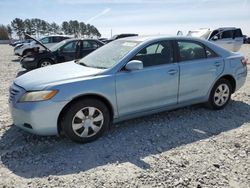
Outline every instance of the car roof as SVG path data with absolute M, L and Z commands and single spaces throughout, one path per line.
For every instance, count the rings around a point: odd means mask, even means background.
M 214 50 L 215 51 L 223 57 L 228 56 L 232 53 L 231 52 L 220 47 L 209 41 L 199 38 L 188 36 L 182 36 L 172 35 L 174 36 L 168 35 L 154 35 L 152 36 L 144 36 L 130 37 L 119 39 L 117 40 L 122 41 L 126 41 L 131 42 L 136 41 L 134 42 L 148 43 L 157 42 L 163 40 L 182 40 L 199 42 Z
M 63 41 L 67 42 L 79 40 L 85 41 L 86 40 L 87 40 L 97 41 L 101 43 L 103 42 L 97 39 L 93 39 L 89 38 L 91 39 L 87 38 L 69 38 L 71 39 L 67 39 L 63 40 Z
M 152 35 L 148 36 L 139 36 L 129 37 L 118 39 L 118 40 L 135 41 L 140 42 L 144 42 L 154 40 L 161 40 L 170 39 L 174 40 L 175 39 L 184 40 L 188 40 L 203 41 L 203 40 L 198 38 L 186 36 L 170 35 Z

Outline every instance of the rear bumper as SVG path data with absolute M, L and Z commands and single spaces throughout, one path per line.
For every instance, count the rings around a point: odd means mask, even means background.
M 246 82 L 247 76 L 247 66 L 244 70 L 244 71 L 237 73 L 236 78 L 236 87 L 235 91 L 239 90 L 244 84 Z

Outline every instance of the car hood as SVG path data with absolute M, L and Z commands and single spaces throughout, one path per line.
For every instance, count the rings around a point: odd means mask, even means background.
M 48 51 L 50 51 L 50 49 L 43 44 L 38 40 L 37 40 L 29 35 L 27 34 L 25 34 L 25 36 L 27 39 L 31 39 L 36 42 L 36 43 L 40 45 L 45 49 Z M 33 45 L 31 43 L 27 43 L 27 45 Z
M 104 71 L 104 69 L 99 69 L 87 67 L 78 64 L 73 61 L 69 62 L 67 62 L 54 65 L 37 69 L 26 73 L 16 78 L 14 81 L 15 84 L 23 88 L 27 91 L 34 90 L 41 90 L 49 86 L 54 85 L 55 85 L 60 82 L 66 82 L 70 80 L 84 78 L 82 77 L 92 76 L 96 75 Z

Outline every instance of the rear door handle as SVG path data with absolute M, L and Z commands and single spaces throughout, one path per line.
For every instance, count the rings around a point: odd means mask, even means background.
M 173 69 L 172 69 L 167 72 L 171 75 L 172 75 L 176 74 L 178 71 Z

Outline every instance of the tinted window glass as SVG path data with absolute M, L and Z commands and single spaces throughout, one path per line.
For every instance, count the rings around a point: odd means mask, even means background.
M 88 41 L 83 41 L 83 48 L 86 49 L 92 48 L 92 46 L 90 42 Z
M 233 31 L 231 30 L 227 30 L 229 31 L 224 31 L 222 34 L 222 39 L 229 38 L 233 38 Z
M 220 32 L 218 30 L 214 30 L 211 34 L 209 39 L 213 39 L 214 36 L 218 36 L 219 39 L 218 33 Z
M 206 52 L 207 58 L 211 58 L 218 57 L 218 56 L 215 52 L 210 49 L 206 47 Z
M 76 45 L 78 41 L 73 41 L 71 42 L 70 42 L 63 47 L 62 51 L 65 52 L 75 52 L 76 50 Z
M 44 44 L 48 44 L 50 41 L 49 42 L 49 37 L 46 37 L 40 40 L 40 42 Z
M 155 44 L 153 45 L 152 45 L 146 48 L 146 54 L 155 54 L 159 45 L 160 44 Z
M 173 62 L 173 49 L 171 43 L 172 42 L 167 41 L 165 42 L 161 42 L 149 45 L 149 46 L 143 49 L 133 58 L 131 59 L 135 60 L 139 60 L 143 62 L 144 67 L 146 67 L 171 63 Z
M 52 43 L 55 43 L 60 42 L 60 37 L 52 37 Z
M 97 42 L 93 41 L 89 41 L 89 42 L 91 46 L 91 48 L 94 48 L 95 49 L 99 47 L 99 44 Z
M 178 42 L 178 44 L 180 52 L 180 60 L 183 61 L 193 60 L 206 58 L 205 50 L 204 49 L 202 45 L 193 42 L 183 41 L 182 42 Z
M 234 33 L 234 37 L 243 37 L 241 29 L 236 29 Z

